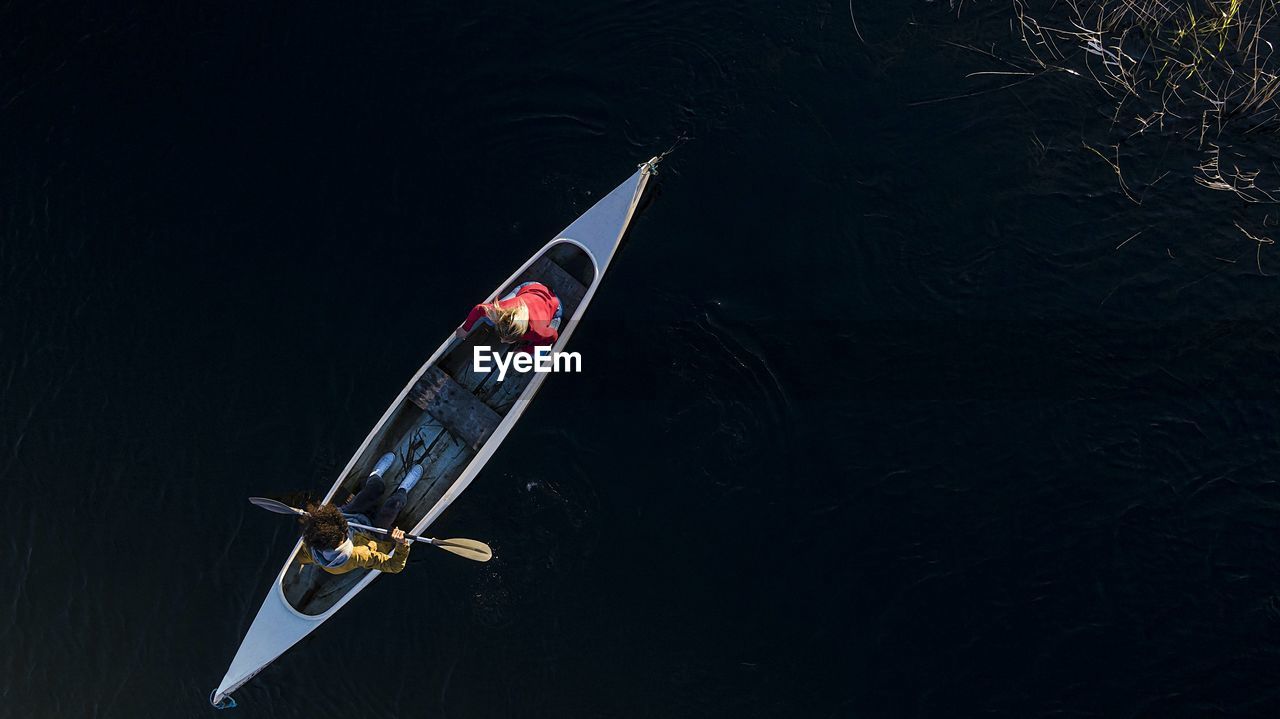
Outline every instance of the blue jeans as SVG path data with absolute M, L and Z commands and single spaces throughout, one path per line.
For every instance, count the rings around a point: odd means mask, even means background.
M 371 474 L 366 480 L 362 488 L 351 501 L 338 508 L 347 521 L 389 530 L 407 501 L 407 493 L 398 489 L 378 508 L 377 503 L 385 490 L 385 481 L 378 475 Z

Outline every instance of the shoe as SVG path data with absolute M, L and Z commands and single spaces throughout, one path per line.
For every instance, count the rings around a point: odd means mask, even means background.
M 415 464 L 409 471 L 400 485 L 399 490 L 403 490 L 407 493 L 411 491 L 423 474 L 423 469 L 421 465 Z
M 381 457 L 376 465 L 370 474 L 373 475 L 382 476 L 391 468 L 397 456 L 393 453 L 387 453 Z

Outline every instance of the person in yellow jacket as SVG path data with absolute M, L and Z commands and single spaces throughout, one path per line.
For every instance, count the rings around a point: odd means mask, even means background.
M 381 476 L 394 464 L 395 454 L 389 453 L 382 457 L 355 497 L 341 507 L 330 504 L 321 505 L 307 504 L 307 515 L 301 519 L 304 543 L 299 560 L 303 564 L 315 564 L 329 574 L 344 574 L 359 568 L 372 569 L 388 573 L 398 573 L 404 569 L 411 546 L 402 529 L 391 527 L 423 471 L 420 465 L 413 465 L 400 485 L 382 505 L 371 520 L 369 516 L 385 491 L 385 483 Z M 380 541 L 369 534 L 350 529 L 349 522 L 389 529 L 392 542 Z

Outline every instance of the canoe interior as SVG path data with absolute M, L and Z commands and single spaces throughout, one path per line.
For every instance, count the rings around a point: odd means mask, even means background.
M 415 462 L 423 465 L 424 473 L 394 524 L 407 530 L 415 526 L 457 479 L 488 440 L 489 435 L 523 393 L 533 375 L 509 371 L 504 381 L 498 383 L 496 370 L 481 374 L 472 370 L 472 347 L 478 344 L 498 345 L 491 328 L 482 326 L 416 377 L 415 385 L 380 428 L 333 495 L 335 503 L 345 502 L 359 487 L 379 457 L 392 450 L 398 459 L 386 475 L 388 496 Z M 520 282 L 537 281 L 550 287 L 564 305 L 562 330 L 578 308 L 595 277 L 594 265 L 585 251 L 573 243 L 561 242 L 551 245 L 510 284 L 498 291 L 499 298 Z M 362 580 L 369 570 L 360 569 L 341 575 L 331 575 L 312 565 L 301 565 L 295 556 L 283 579 L 284 596 L 292 606 L 306 615 L 320 615 L 330 609 Z

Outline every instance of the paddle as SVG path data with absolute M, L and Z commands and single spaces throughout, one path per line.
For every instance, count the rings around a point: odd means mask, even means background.
M 476 540 L 460 538 L 448 539 L 438 539 L 407 534 L 405 538 L 411 541 L 426 543 L 462 557 L 479 562 L 488 562 L 493 556 L 491 548 L 486 544 Z M 307 512 L 268 498 L 250 497 L 249 501 L 254 505 L 275 513 L 308 516 Z M 375 527 L 349 522 L 349 525 L 358 529 L 389 535 L 391 531 Z

